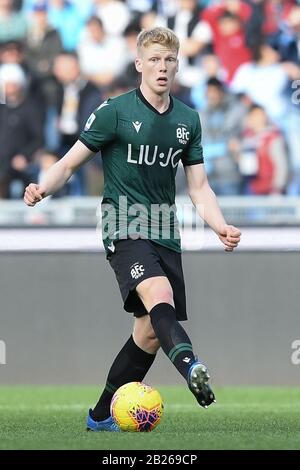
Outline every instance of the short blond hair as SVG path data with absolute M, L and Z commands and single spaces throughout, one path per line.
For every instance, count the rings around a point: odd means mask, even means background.
M 159 44 L 165 47 L 178 53 L 180 44 L 179 43 L 179 39 L 171 29 L 163 27 L 157 27 L 145 30 L 142 30 L 139 34 L 137 38 L 137 44 L 138 52 L 140 52 L 142 48 L 146 48 L 153 44 Z

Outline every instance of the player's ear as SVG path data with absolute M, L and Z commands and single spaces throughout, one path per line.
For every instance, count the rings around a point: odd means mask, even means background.
M 136 69 L 140 74 L 142 71 L 142 62 L 140 58 L 138 56 L 135 60 L 135 65 Z
M 141 73 L 142 69 L 142 62 L 140 58 L 138 56 L 135 60 L 135 67 L 138 72 Z
M 179 69 L 179 62 L 177 58 L 176 65 L 176 73 L 178 73 Z

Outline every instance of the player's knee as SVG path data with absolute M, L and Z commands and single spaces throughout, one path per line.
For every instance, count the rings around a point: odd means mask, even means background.
M 157 305 L 163 303 L 167 303 L 173 306 L 174 306 L 173 294 L 172 291 L 160 291 L 162 292 L 157 292 L 153 295 L 151 303 L 151 309 Z
M 147 294 L 148 300 L 148 304 L 152 305 L 151 306 L 150 310 L 151 309 L 156 305 L 162 303 L 167 303 L 173 305 L 174 305 L 173 296 L 173 292 L 171 286 L 167 284 L 167 283 L 163 285 L 156 281 L 154 281 L 149 287 L 148 293 Z

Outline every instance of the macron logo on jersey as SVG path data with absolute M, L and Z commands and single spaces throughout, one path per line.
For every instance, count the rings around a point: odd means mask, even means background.
M 137 133 L 139 133 L 140 127 L 141 129 L 142 122 L 136 121 L 131 123 L 133 124 L 133 125 Z

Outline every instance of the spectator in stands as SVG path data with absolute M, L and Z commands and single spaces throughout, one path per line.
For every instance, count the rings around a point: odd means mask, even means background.
M 172 85 L 171 90 L 171 94 L 178 99 L 184 103 L 188 106 L 194 109 L 194 105 L 191 98 L 191 89 L 180 84 L 178 80 L 176 79 L 175 79 Z
M 166 19 L 160 15 L 157 11 L 153 9 L 148 12 L 142 14 L 139 18 L 139 28 L 140 30 L 147 29 L 155 27 L 165 27 L 166 23 Z
M 75 4 L 65 0 L 47 0 L 48 8 L 48 20 L 52 27 L 58 31 L 61 38 L 64 50 L 71 51 L 75 50 L 77 48 L 81 32 L 84 25 L 84 19 Z
M 83 129 L 84 125 L 91 113 L 101 102 L 102 98 L 99 89 L 89 81 L 84 78 L 81 73 L 78 58 L 74 53 L 63 52 L 57 56 L 54 62 L 54 67 L 53 71 L 57 81 L 57 96 L 58 118 L 58 128 L 61 135 L 61 150 L 63 154 L 75 143 L 78 138 L 79 132 Z
M 201 74 L 199 63 L 197 65 L 197 59 L 200 53 L 204 51 L 210 43 L 212 38 L 211 27 L 206 23 L 200 21 L 200 14 L 201 10 L 197 0 L 179 0 L 179 4 L 178 9 L 174 16 L 168 18 L 167 22 L 167 26 L 172 29 L 179 38 L 181 42 L 180 55 L 180 66 L 177 79 L 182 86 L 191 87 L 196 85 L 200 78 Z
M 291 10 L 295 4 L 295 0 L 246 0 L 252 6 L 252 12 L 248 22 L 247 21 L 246 28 L 247 44 L 252 48 L 257 42 L 257 40 L 263 37 L 276 35 L 283 26 Z
M 299 46 L 300 36 L 300 5 L 298 5 L 293 7 L 290 11 L 289 15 L 287 16 L 285 24 L 280 29 L 277 34 L 273 36 L 273 41 L 278 48 L 280 54 L 283 61 L 292 62 L 300 66 L 300 50 Z
M 44 112 L 47 129 L 48 122 L 53 114 L 53 110 L 56 100 L 56 87 L 53 79 L 53 75 L 52 71 L 55 57 L 62 51 L 62 42 L 59 33 L 49 25 L 47 17 L 47 6 L 43 1 L 34 5 L 29 17 L 29 25 L 28 32 L 25 43 L 25 53 L 26 65 L 28 66 L 33 77 L 32 86 L 35 93 L 44 104 Z M 51 147 L 56 145 L 54 145 L 47 144 Z
M 25 38 L 26 32 L 26 22 L 25 18 L 21 12 L 17 12 L 13 10 L 13 0 L 0 0 L 0 43 L 12 40 L 21 40 Z
M 157 10 L 158 13 L 162 16 L 167 18 L 175 15 L 177 10 L 179 9 L 179 5 L 178 0 L 157 0 L 153 1 L 153 9 Z M 198 0 L 199 7 L 200 7 L 204 6 L 202 0 Z
M 252 55 L 250 49 L 247 47 L 244 29 L 243 25 L 239 16 L 228 11 L 224 11 L 218 18 L 218 39 L 215 50 L 217 53 L 223 68 L 226 74 L 226 80 L 229 84 L 240 65 L 252 60 Z
M 94 7 L 94 0 L 72 0 L 72 3 L 75 5 L 77 12 L 81 18 L 84 23 L 88 20 L 93 13 Z
M 251 60 L 252 58 L 251 52 L 246 44 L 245 29 L 245 25 L 251 14 L 251 10 L 250 6 L 238 0 L 225 0 L 219 4 L 206 8 L 202 15 L 202 19 L 209 24 L 213 33 L 213 49 L 215 53 L 219 58 L 221 64 L 226 73 L 226 82 L 230 82 L 234 74 L 240 65 Z
M 128 62 L 129 53 L 126 49 L 124 38 L 107 36 L 100 19 L 96 17 L 91 17 L 87 24 L 78 48 L 79 59 L 82 72 L 86 77 L 100 87 L 107 86 L 120 74 L 124 71 L 125 67 Z
M 243 194 L 254 195 L 260 195 L 283 194 L 287 185 L 288 177 L 288 159 L 284 139 L 278 128 L 271 124 L 264 109 L 257 105 L 253 105 L 249 111 L 245 123 L 245 127 L 238 157 L 240 171 L 243 177 Z
M 220 64 L 219 59 L 215 54 L 206 54 L 201 57 L 200 67 L 201 73 L 201 77 L 199 81 L 196 86 L 192 88 L 191 93 L 191 97 L 194 107 L 200 111 L 202 110 L 206 103 L 206 95 L 207 83 L 210 78 L 218 78 L 221 82 L 225 82 L 225 73 Z
M 231 83 L 231 90 L 235 93 L 242 93 L 249 96 L 253 103 L 263 106 L 270 118 L 280 126 L 285 117 L 287 106 L 287 98 L 283 95 L 288 83 L 288 75 L 280 61 L 280 57 L 277 50 L 272 43 L 263 42 L 255 47 L 254 54 L 254 61 L 241 65 L 238 69 Z
M 29 26 L 26 41 L 26 61 L 32 71 L 36 77 L 47 78 L 51 75 L 55 57 L 62 51 L 62 44 L 59 33 L 49 25 L 47 17 L 47 7 L 46 3 L 39 3 L 34 6 L 29 19 Z
M 225 12 L 229 12 L 233 15 L 238 16 L 243 26 L 249 21 L 252 11 L 252 4 L 248 4 L 244 1 L 238 0 L 218 0 L 218 1 L 210 3 L 207 6 L 203 11 L 201 18 L 204 21 L 208 22 L 212 30 L 215 37 L 216 45 L 217 46 L 220 39 L 218 36 L 218 18 Z
M 20 41 L 6 41 L 8 42 L 1 43 L 0 46 L 0 64 L 6 64 L 11 63 L 18 64 L 23 66 L 24 58 L 24 47 L 22 42 Z
M 42 115 L 40 107 L 27 93 L 26 86 L 27 86 L 26 77 L 21 67 L 16 64 L 5 64 L 0 67 L 0 81 L 5 90 L 5 106 L 0 106 L 0 197 L 9 198 L 16 198 L 21 197 L 25 187 L 28 183 L 29 179 L 30 163 L 34 152 L 43 145 L 43 132 L 41 115 Z
M 240 192 L 240 186 L 241 180 L 236 161 L 233 157 L 230 148 L 230 143 L 231 139 L 240 137 L 242 130 L 242 121 L 243 117 L 246 113 L 245 107 L 233 96 L 227 92 L 222 82 L 216 78 L 210 78 L 208 81 L 206 94 L 207 104 L 201 113 L 202 126 L 203 130 L 203 144 L 206 168 L 211 186 L 217 195 L 238 195 Z
M 249 48 L 253 48 L 258 41 L 263 35 L 263 26 L 266 20 L 265 15 L 265 4 L 266 4 L 265 0 L 247 0 L 247 3 L 251 5 L 251 13 L 249 18 L 245 25 L 245 29 L 246 43 Z
M 135 64 L 135 59 L 137 52 L 137 46 L 136 48 L 137 41 L 137 37 L 140 31 L 137 21 L 132 21 L 127 27 L 124 32 L 124 38 L 126 43 L 127 55 L 127 61 L 126 67 L 122 75 L 128 80 L 128 85 L 130 89 L 139 87 L 140 82 L 140 78 L 139 74 L 136 69 Z
M 126 28 L 130 21 L 130 12 L 128 6 L 123 2 L 119 0 L 94 0 L 95 10 L 94 14 L 99 17 L 102 22 L 106 34 L 113 36 L 121 36 Z
M 21 66 L 24 73 L 25 73 L 26 77 L 27 88 L 31 96 L 38 100 L 41 106 L 41 108 L 44 103 L 44 99 L 43 94 L 40 88 L 40 84 L 39 80 L 35 77 L 34 73 L 29 67 L 25 58 L 25 44 L 20 41 L 10 41 L 0 45 L 0 64 L 16 64 Z
M 59 146 L 56 150 L 59 156 L 63 155 L 77 140 L 79 135 L 92 111 L 99 106 L 102 101 L 102 96 L 100 90 L 91 82 L 85 79 L 81 73 L 78 58 L 76 54 L 63 52 L 55 59 L 54 66 L 54 74 L 56 78 L 57 92 L 57 120 L 52 121 L 51 129 L 47 129 L 49 134 L 58 133 Z M 81 195 L 85 194 L 87 182 L 86 176 L 88 165 L 76 174 L 73 180 L 72 195 Z
M 172 93 L 201 112 L 210 110 L 210 118 L 220 114 L 220 108 L 211 106 L 210 98 L 212 87 L 207 92 L 207 84 L 210 78 L 215 77 L 221 82 L 228 83 L 234 93 L 243 95 L 248 104 L 257 103 L 264 108 L 271 120 L 278 125 L 286 141 L 291 169 L 291 176 L 286 189 L 287 194 L 300 195 L 300 108 L 299 104 L 300 56 L 300 0 L 83 0 L 0 0 L 0 64 L 17 64 L 21 66 L 25 75 L 27 97 L 38 103 L 47 148 L 59 154 L 71 145 L 90 111 L 119 83 L 123 91 L 139 86 L 139 78 L 134 65 L 136 38 L 140 28 L 155 25 L 170 26 L 181 39 L 181 66 Z M 63 65 L 53 74 L 54 57 L 68 56 L 67 62 L 73 62 L 67 54 L 60 54 L 62 47 L 68 51 L 76 49 L 80 59 L 81 71 L 74 72 L 73 66 Z M 226 105 L 236 107 L 237 101 L 230 98 Z M 65 81 L 64 74 L 76 77 Z M 249 45 L 253 46 L 249 53 Z
M 154 8 L 154 0 L 126 0 L 126 4 L 127 4 L 130 10 L 136 18 Z
M 67 2 L 72 4 L 75 7 L 76 15 L 80 17 L 83 23 L 91 16 L 93 9 L 93 0 L 67 0 Z M 25 14 L 30 14 L 34 6 L 45 3 L 49 3 L 49 0 L 13 0 L 18 1 L 22 3 L 22 9 Z

